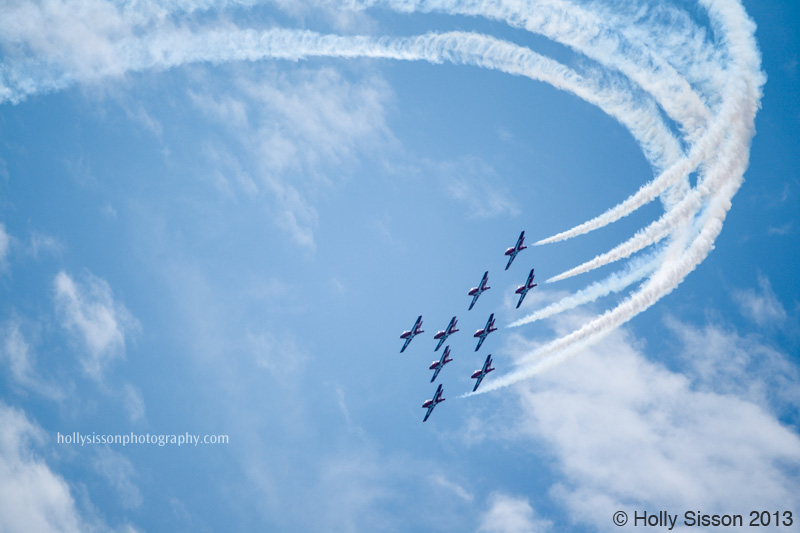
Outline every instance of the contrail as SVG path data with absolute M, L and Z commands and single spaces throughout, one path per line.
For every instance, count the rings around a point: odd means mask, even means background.
M 631 262 L 625 272 L 618 272 L 575 293 L 534 312 L 506 326 L 510 328 L 519 326 L 547 318 L 587 303 L 593 302 L 602 297 L 614 293 L 618 293 L 632 284 L 641 280 L 653 273 L 657 266 L 661 253 L 657 253 Z
M 615 274 L 511 325 L 521 325 L 591 301 L 643 280 L 642 284 L 617 305 L 570 334 L 554 340 L 519 359 L 517 369 L 488 383 L 479 393 L 510 385 L 570 357 L 648 308 L 671 291 L 710 253 L 745 172 L 764 80 L 752 22 L 738 0 L 698 0 L 708 16 L 709 28 L 701 27 L 680 7 L 656 4 L 625 13 L 594 3 L 576 5 L 564 0 L 542 0 L 525 3 L 509 0 L 350 0 L 318 2 L 345 10 L 391 9 L 399 13 L 432 12 L 486 18 L 547 37 L 577 53 L 571 67 L 517 44 L 488 35 L 462 31 L 434 32 L 408 37 L 327 34 L 291 28 L 246 29 L 222 20 L 203 23 L 178 14 L 257 5 L 259 0 L 171 0 L 161 3 L 148 1 L 56 0 L 41 3 L 11 2 L 0 5 L 0 103 L 18 103 L 33 95 L 62 90 L 70 86 L 117 78 L 129 72 L 159 71 L 194 63 L 277 60 L 298 61 L 310 58 L 363 58 L 467 65 L 496 70 L 548 84 L 600 108 L 628 129 L 657 174 L 629 198 L 589 221 L 536 243 L 540 245 L 574 237 L 608 225 L 660 197 L 665 213 L 617 247 L 553 279 L 562 279 L 627 257 L 664 240 L 662 249 L 632 261 L 624 272 Z M 688 177 L 698 176 L 693 187 Z
M 80 81 L 91 82 L 110 77 L 116 77 L 128 71 L 163 70 L 190 63 L 205 62 L 256 61 L 266 59 L 279 59 L 295 61 L 312 57 L 371 58 L 472 65 L 527 77 L 571 93 L 597 106 L 626 126 L 639 144 L 652 154 L 675 153 L 679 151 L 677 141 L 659 116 L 655 102 L 638 100 L 618 86 L 604 86 L 582 76 L 563 65 L 523 47 L 488 36 L 465 32 L 432 33 L 415 37 L 394 39 L 363 36 L 347 36 L 327 35 L 309 31 L 277 29 L 264 31 L 229 29 L 212 29 L 199 32 L 177 31 L 170 27 L 170 31 L 159 31 L 142 38 L 127 37 L 107 47 L 102 61 L 93 64 L 91 69 L 71 70 L 68 62 L 63 65 L 55 64 L 52 57 L 43 61 L 23 61 L 0 72 L 0 101 L 18 102 L 33 94 L 63 89 Z M 38 80 L 31 77 L 30 72 L 38 74 Z M 49 70 L 41 73 L 43 65 Z
M 492 382 L 478 393 L 483 393 L 510 385 L 540 372 L 576 354 L 589 343 L 595 342 L 655 303 L 659 299 L 673 290 L 710 252 L 721 229 L 733 197 L 742 183 L 749 156 L 749 146 L 754 130 L 754 117 L 760 105 L 761 90 L 764 80 L 760 67 L 760 59 L 753 35 L 754 27 L 739 4 L 709 1 L 704 2 L 712 19 L 723 33 L 722 39 L 731 55 L 731 74 L 728 84 L 736 88 L 725 95 L 735 100 L 736 117 L 728 124 L 732 129 L 727 140 L 739 149 L 721 153 L 720 157 L 709 160 L 708 164 L 727 176 L 715 191 L 709 190 L 709 199 L 694 223 L 696 233 L 686 250 L 677 257 L 664 261 L 642 287 L 614 309 L 589 322 L 574 332 L 547 344 L 520 359 L 521 368 Z
M 559 281 L 600 267 L 628 257 L 644 248 L 657 242 L 669 235 L 674 227 L 680 222 L 695 216 L 703 206 L 710 193 L 722 184 L 728 177 L 726 162 L 734 160 L 741 153 L 739 144 L 728 139 L 724 144 L 721 154 L 715 156 L 721 160 L 721 164 L 711 167 L 702 177 L 698 185 L 694 188 L 677 204 L 660 218 L 638 232 L 629 240 L 583 264 L 546 280 L 547 283 Z

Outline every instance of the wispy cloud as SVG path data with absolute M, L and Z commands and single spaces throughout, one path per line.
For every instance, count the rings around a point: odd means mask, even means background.
M 145 418 L 146 412 L 145 402 L 139 389 L 130 383 L 125 383 L 119 391 L 123 405 L 128 414 L 129 420 L 133 422 L 141 421 Z
M 474 495 L 461 485 L 449 479 L 440 473 L 429 476 L 430 481 L 436 488 L 443 488 L 454 494 L 459 498 L 465 502 L 470 503 L 474 500 Z
M 97 448 L 92 464 L 94 469 L 109 485 L 117 494 L 123 507 L 130 509 L 138 508 L 143 504 L 143 498 L 139 489 L 133 480 L 138 476 L 130 460 L 122 454 L 114 451 L 107 446 Z
M 466 207 L 466 213 L 469 217 L 488 218 L 503 215 L 516 215 L 520 213 L 520 208 L 514 200 L 509 190 L 502 186 L 502 179 L 492 167 L 482 160 L 476 157 L 469 156 L 456 161 L 439 163 L 437 171 L 441 174 L 443 184 L 448 194 Z
M 743 336 L 723 324 L 714 323 L 698 326 L 680 321 L 673 317 L 668 317 L 665 322 L 669 329 L 680 342 L 681 346 L 678 353 L 686 374 L 692 381 L 693 386 L 699 390 L 733 395 L 758 405 L 769 411 L 775 411 L 788 420 L 797 420 L 800 413 L 800 371 L 787 356 L 758 335 Z
M 93 525 L 86 522 L 79 511 L 69 486 L 61 476 L 52 471 L 35 450 L 47 441 L 44 432 L 26 417 L 25 413 L 0 402 L 0 427 L 4 428 L 0 435 L 0 470 L 3 474 L 0 478 L 0 530 L 12 532 L 33 531 L 76 532 L 91 530 Z
M 251 331 L 247 333 L 245 343 L 247 350 L 251 355 L 256 366 L 266 370 L 272 374 L 278 376 L 296 375 L 306 364 L 309 357 L 292 334 L 288 332 L 278 334 L 268 331 L 255 332 Z
M 0 361 L 7 365 L 14 383 L 25 389 L 52 399 L 58 399 L 63 397 L 64 393 L 55 383 L 48 381 L 40 375 L 36 368 L 36 357 L 33 347 L 23 332 L 23 320 L 16 315 L 0 325 Z
M 770 403 L 762 405 L 730 393 L 734 391 L 727 384 L 734 376 L 718 373 L 702 388 L 686 377 L 648 360 L 641 350 L 641 343 L 623 330 L 618 330 L 587 350 L 580 359 L 567 362 L 538 377 L 534 383 L 517 385 L 523 413 L 517 431 L 531 436 L 538 445 L 544 440 L 555 457 L 560 479 L 550 491 L 576 521 L 606 530 L 615 510 L 676 508 L 703 509 L 720 513 L 735 506 L 792 506 L 800 484 L 794 473 L 800 466 L 800 437 L 778 420 Z M 696 351 L 686 353 L 687 358 L 703 356 Z M 791 385 L 797 391 L 798 382 Z
M 552 522 L 535 517 L 535 513 L 527 498 L 523 497 L 516 497 L 500 493 L 494 493 L 489 497 L 488 508 L 482 517 L 477 531 L 484 533 L 543 533 L 552 530 Z
M 774 227 L 769 227 L 767 231 L 768 235 L 777 235 L 782 236 L 792 234 L 794 231 L 793 222 L 788 222 L 780 226 Z
M 30 237 L 26 252 L 35 259 L 39 258 L 41 254 L 46 253 L 54 255 L 60 254 L 64 249 L 63 244 L 56 238 L 51 235 L 37 231 L 32 231 Z
M 140 329 L 139 323 L 121 303 L 115 301 L 110 287 L 107 282 L 87 272 L 83 277 L 82 282 L 77 282 L 65 272 L 61 271 L 56 276 L 54 280 L 56 310 L 60 318 L 62 327 L 70 333 L 86 353 L 80 358 L 85 371 L 94 378 L 102 382 L 104 369 L 113 359 L 124 358 L 125 352 L 126 338 Z
M 732 294 L 734 299 L 738 305 L 742 315 L 751 320 L 761 327 L 780 325 L 787 317 L 786 311 L 773 290 L 768 278 L 762 274 L 759 274 L 758 279 L 759 290 L 751 289 L 735 289 Z
M 314 249 L 314 234 L 320 218 L 314 205 L 320 195 L 342 181 L 357 163 L 358 158 L 392 142 L 392 136 L 386 124 L 386 106 L 391 98 L 391 92 L 384 81 L 374 76 L 352 83 L 330 67 L 317 70 L 299 69 L 280 75 L 270 68 L 261 69 L 257 78 L 252 71 L 237 71 L 235 82 L 222 88 L 190 90 L 190 100 L 208 118 L 222 125 L 228 133 L 228 142 L 222 146 L 214 146 L 207 152 L 215 164 L 216 180 L 227 194 L 242 193 L 250 199 L 264 198 L 277 224 L 301 246 Z
M 4 223 L 0 223 L 0 270 L 7 263 L 6 259 L 10 246 L 11 239 L 9 235 L 6 231 Z

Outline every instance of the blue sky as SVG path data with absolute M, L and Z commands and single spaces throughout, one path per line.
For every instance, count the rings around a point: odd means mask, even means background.
M 0 7 L 0 472 L 0 531 L 607 531 L 617 510 L 747 514 L 753 510 L 790 511 L 800 519 L 800 394 L 797 269 L 800 232 L 798 6 L 784 2 L 688 2 L 524 2 L 144 1 L 62 0 L 9 2 Z M 226 435 L 226 445 L 59 445 L 57 435 Z M 432 395 L 433 334 L 456 315 L 461 329 L 448 340 L 454 360 L 438 375 L 447 399 L 423 425 L 421 404 Z M 642 206 L 584 235 L 538 246 L 532 244 L 593 219 L 629 198 Z M 546 281 L 622 244 L 632 250 L 595 269 L 551 283 Z M 496 368 L 473 397 L 471 374 L 490 352 Z M 499 327 L 476 354 L 472 334 L 492 312 Z M 400 335 L 421 313 L 425 331 L 400 355 Z M 535 266 L 538 284 L 518 310 L 514 290 Z M 504 252 L 524 229 L 528 246 L 506 272 Z M 488 269 L 490 287 L 470 312 L 468 292 Z M 507 327 L 537 312 L 539 319 Z

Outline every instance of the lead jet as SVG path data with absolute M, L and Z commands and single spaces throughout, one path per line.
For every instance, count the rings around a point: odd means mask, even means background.
M 443 385 L 439 384 L 437 389 L 432 399 L 429 399 L 424 402 L 422 406 L 423 408 L 427 408 L 426 414 L 423 420 L 423 422 L 427 421 L 437 404 L 445 400 L 442 395 L 443 393 Z
M 450 356 L 450 348 L 448 344 L 445 349 L 441 358 L 437 361 L 433 361 L 429 367 L 429 369 L 434 370 L 434 373 L 430 382 L 434 382 L 440 371 L 444 365 L 454 360 L 448 356 Z
M 523 245 L 524 237 L 524 231 L 522 231 L 515 246 L 507 249 L 505 255 L 510 256 L 507 264 L 504 270 L 508 270 L 508 269 L 516 256 L 520 251 L 528 247 Z
M 520 294 L 519 300 L 515 308 L 519 308 L 529 290 L 537 286 L 539 284 L 533 283 L 534 275 L 534 269 L 531 269 L 526 282 L 522 285 L 517 288 L 515 292 L 516 294 Z
M 491 358 L 491 354 L 489 354 L 486 359 L 485 363 L 481 369 L 474 372 L 471 377 L 473 379 L 477 379 L 477 382 L 476 382 L 472 392 L 475 392 L 483 379 L 488 373 L 494 370 L 494 368 L 490 366 L 492 362 Z
M 471 289 L 468 294 L 473 297 L 472 301 L 468 309 L 471 310 L 482 292 L 491 289 L 487 286 L 488 278 L 488 271 L 486 271 L 483 276 L 478 286 Z
M 411 330 L 405 331 L 401 334 L 400 338 L 405 340 L 404 344 L 400 351 L 401 354 L 406 348 L 411 341 L 416 335 L 425 332 L 421 330 L 422 320 L 422 314 L 417 319 L 414 325 Z
M 475 332 L 474 337 L 478 338 L 480 339 L 474 351 L 478 351 L 487 336 L 492 332 L 498 329 L 494 326 L 495 322 L 494 315 L 492 312 L 484 328 L 480 329 Z
M 437 346 L 434 351 L 438 351 L 438 350 L 445 341 L 449 335 L 460 330 L 456 329 L 457 320 L 455 316 L 450 320 L 448 325 L 445 329 L 440 331 L 435 334 L 434 339 L 439 339 L 439 342 Z

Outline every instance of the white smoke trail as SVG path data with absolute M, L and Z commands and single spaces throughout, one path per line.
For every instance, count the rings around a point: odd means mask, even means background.
M 664 238 L 677 223 L 695 215 L 709 195 L 720 186 L 732 170 L 729 166 L 748 152 L 742 149 L 741 140 L 747 137 L 752 129 L 752 123 L 742 119 L 741 103 L 736 94 L 749 94 L 754 97 L 759 97 L 733 79 L 724 92 L 726 96 L 720 115 L 707 133 L 693 149 L 690 158 L 696 160 L 697 164 L 704 160 L 708 167 L 699 177 L 697 186 L 658 220 L 641 230 L 629 240 L 585 263 L 547 280 L 547 282 L 559 281 L 622 259 Z M 740 62 L 743 69 L 747 73 L 747 65 L 753 65 L 753 58 L 745 55 Z M 715 166 L 711 160 L 720 162 Z M 762 79 L 759 72 L 757 80 Z
M 682 158 L 652 181 L 642 186 L 639 191 L 621 203 L 602 214 L 580 225 L 550 237 L 537 241 L 534 245 L 543 245 L 561 241 L 585 234 L 608 225 L 630 214 L 637 209 L 653 200 L 678 180 L 695 171 L 699 165 L 709 157 L 728 134 L 731 121 L 735 119 L 739 112 L 736 101 L 729 99 L 723 103 L 719 118 L 712 123 L 707 131 L 692 148 L 688 156 Z M 733 88 L 728 87 L 727 92 L 733 92 Z
M 598 341 L 672 291 L 707 255 L 722 228 L 722 223 L 730 206 L 730 199 L 739 187 L 741 180 L 731 180 L 709 206 L 707 219 L 700 232 L 679 259 L 665 262 L 658 270 L 639 290 L 615 308 L 606 312 L 599 317 L 585 324 L 576 331 L 540 347 L 518 361 L 519 369 L 493 380 L 480 390 L 463 396 L 482 394 L 508 386 L 531 377 L 580 353 L 581 349 Z
M 594 283 L 583 289 L 569 296 L 565 297 L 518 320 L 506 326 L 510 328 L 527 324 L 550 317 L 563 312 L 591 302 L 613 293 L 618 293 L 632 284 L 641 280 L 653 273 L 661 259 L 661 253 L 656 253 L 631 262 L 625 272 L 616 272 L 605 279 Z
M 626 126 L 640 145 L 653 154 L 674 153 L 679 150 L 677 141 L 661 119 L 653 102 L 641 101 L 617 86 L 602 86 L 555 61 L 522 47 L 484 35 L 462 32 L 452 32 L 397 39 L 327 35 L 306 31 L 276 29 L 264 31 L 229 29 L 216 29 L 193 32 L 170 27 L 167 31 L 158 31 L 144 38 L 127 36 L 115 43 L 104 41 L 104 53 L 90 62 L 90 68 L 74 69 L 70 62 L 57 55 L 48 57 L 43 61 L 22 61 L 0 70 L 0 101 L 18 102 L 32 94 L 62 89 L 80 81 L 94 81 L 124 73 L 156 69 L 164 70 L 188 63 L 204 62 L 255 61 L 265 59 L 299 60 L 311 57 L 376 58 L 411 61 L 423 60 L 435 63 L 449 62 L 479 66 L 542 81 L 576 96 L 599 107 Z
M 711 192 L 722 184 L 728 178 L 726 161 L 732 160 L 740 154 L 740 144 L 728 139 L 721 151 L 713 156 L 720 160 L 722 164 L 711 167 L 708 171 L 701 174 L 701 178 L 697 186 L 690 191 L 684 198 L 669 211 L 643 229 L 638 231 L 632 238 L 609 251 L 565 272 L 547 279 L 547 283 L 559 281 L 581 274 L 628 257 L 644 248 L 657 242 L 669 235 L 678 223 L 696 216 Z
M 708 13 L 714 37 L 706 38 L 701 30 L 676 8 L 653 8 L 657 14 L 616 14 L 594 4 L 577 6 L 563 0 L 544 0 L 528 4 L 506 0 L 368 0 L 339 3 L 357 9 L 382 5 L 398 11 L 437 11 L 499 20 L 558 41 L 602 66 L 604 70 L 582 65 L 578 72 L 521 46 L 489 36 L 466 32 L 433 33 L 405 38 L 327 35 L 303 30 L 274 29 L 268 30 L 241 29 L 229 23 L 201 26 L 168 15 L 176 11 L 209 10 L 218 5 L 253 5 L 258 1 L 173 0 L 164 7 L 146 0 L 114 4 L 101 0 L 50 0 L 42 3 L 13 1 L 0 5 L 0 102 L 20 102 L 29 96 L 145 70 L 162 70 L 197 62 L 257 61 L 266 59 L 299 60 L 311 57 L 370 58 L 474 65 L 545 82 L 601 108 L 629 129 L 655 169 L 665 169 L 630 198 L 598 217 L 536 244 L 569 238 L 609 224 L 661 195 L 666 214 L 625 243 L 590 264 L 595 267 L 623 257 L 668 237 L 665 255 L 654 255 L 630 266 L 627 275 L 612 277 L 554 305 L 566 306 L 612 292 L 641 274 L 649 278 L 623 302 L 572 333 L 543 346 L 520 360 L 521 368 L 492 382 L 478 393 L 505 386 L 565 359 L 586 343 L 593 342 L 647 308 L 674 289 L 710 252 L 748 164 L 749 147 L 763 79 L 752 23 L 737 0 L 699 0 Z M 662 9 L 683 22 L 666 26 L 661 21 Z M 673 121 L 684 137 L 678 140 L 661 113 Z M 690 187 L 687 176 L 698 171 L 698 185 Z M 682 142 L 690 149 L 685 157 Z
M 718 26 L 731 57 L 729 85 L 736 87 L 725 95 L 734 99 L 737 116 L 729 124 L 732 128 L 728 140 L 738 148 L 729 159 L 730 152 L 707 163 L 718 166 L 715 170 L 727 176 L 716 190 L 709 192 L 709 198 L 695 224 L 698 232 L 685 251 L 677 257 L 665 261 L 641 288 L 618 306 L 586 324 L 574 332 L 539 348 L 519 361 L 520 369 L 493 381 L 478 394 L 507 386 L 536 374 L 576 354 L 587 343 L 594 342 L 652 305 L 675 288 L 711 251 L 730 207 L 732 198 L 740 187 L 749 158 L 749 146 L 754 130 L 754 118 L 760 104 L 761 90 L 764 80 L 760 67 L 760 60 L 753 35 L 754 27 L 739 4 L 708 1 L 709 15 Z
M 688 157 L 675 163 L 673 168 L 668 168 L 657 178 L 644 186 L 635 194 L 622 203 L 599 216 L 582 224 L 553 236 L 536 242 L 536 246 L 565 240 L 603 227 L 631 213 L 636 209 L 652 200 L 683 175 L 693 172 L 710 151 L 714 150 L 721 138 L 727 135 L 727 127 L 738 113 L 735 99 L 723 97 L 721 113 L 726 119 L 714 121 L 707 133 L 697 140 Z M 751 66 L 750 73 L 758 71 L 758 78 L 762 77 L 760 70 L 760 61 L 753 36 L 754 26 L 738 2 L 725 2 L 703 1 L 706 8 L 715 12 L 716 18 L 724 28 L 721 33 L 723 37 L 728 30 L 728 43 L 735 48 L 736 56 L 740 58 L 740 62 Z M 730 71 L 714 86 L 721 87 L 721 94 L 732 92 Z M 720 54 L 700 55 L 700 68 L 704 69 L 711 63 L 708 59 Z

